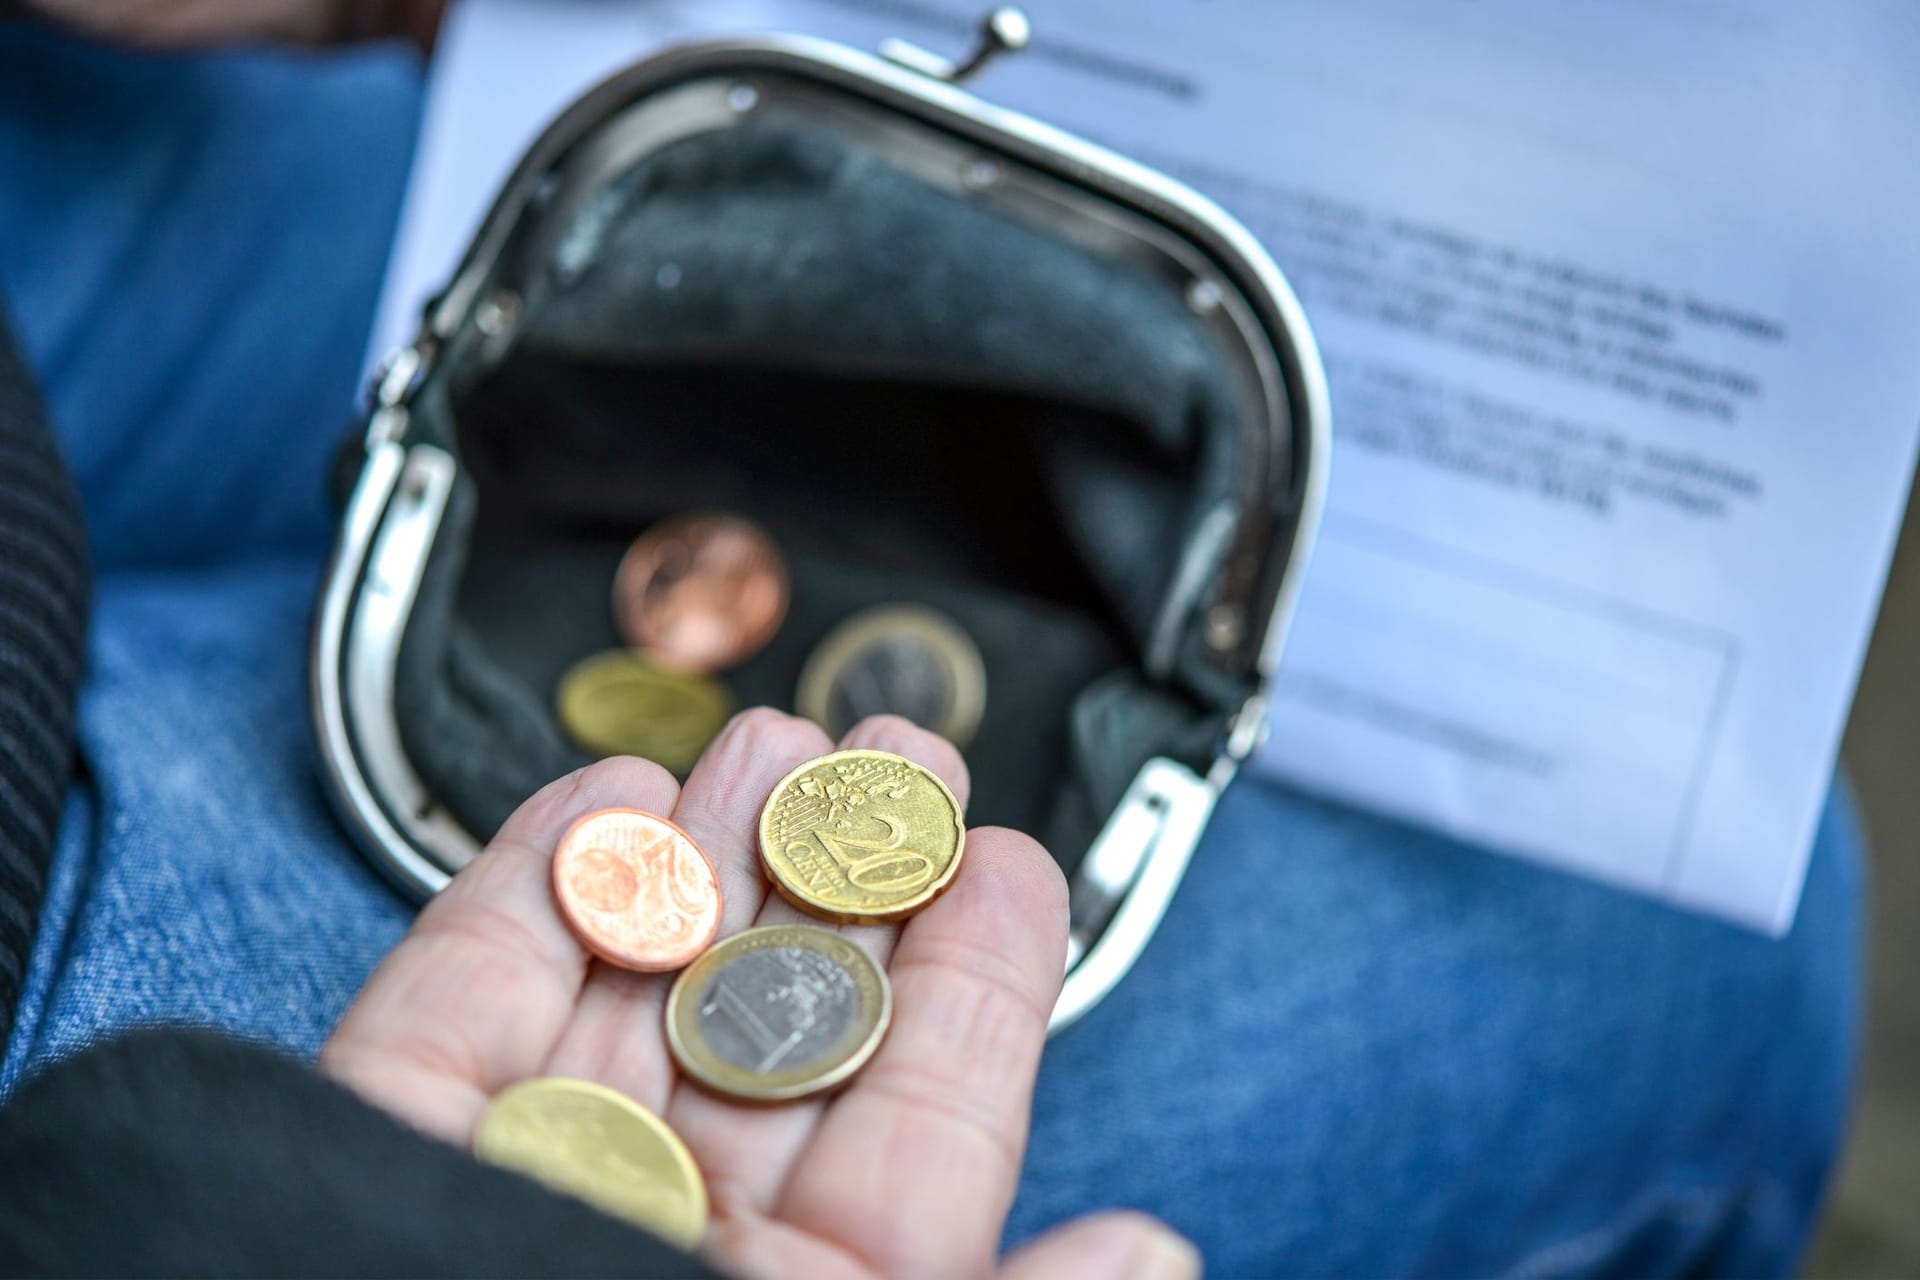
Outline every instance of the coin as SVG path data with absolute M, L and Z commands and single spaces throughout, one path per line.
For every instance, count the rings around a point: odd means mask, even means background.
M 581 817 L 561 837 L 552 861 L 552 882 L 561 913 L 587 950 L 613 965 L 643 972 L 665 972 L 685 967 L 713 941 L 721 917 L 721 893 L 716 872 L 708 857 L 686 833 L 664 818 L 638 809 L 606 808 Z
M 707 951 L 677 978 L 667 1000 L 668 1045 L 686 1075 L 712 1090 L 749 1100 L 774 1101 L 803 1097 L 838 1086 L 863 1066 L 881 1042 L 891 1017 L 891 990 L 883 971 L 860 947 L 829 930 L 809 925 L 777 925 L 744 930 Z
M 476 1130 L 472 1150 L 485 1162 L 523 1174 L 560 1193 L 571 1195 L 609 1214 L 635 1224 L 686 1250 L 696 1247 L 704 1234 L 708 1218 L 708 1199 L 702 1175 L 684 1143 L 659 1117 L 614 1090 L 583 1080 L 544 1077 L 515 1084 L 493 1099 Z
M 711 671 L 734 665 L 764 646 L 785 616 L 789 583 L 783 559 L 767 535 L 751 522 L 732 516 L 707 515 L 680 517 L 660 522 L 630 546 L 616 573 L 613 594 L 614 619 L 626 641 L 662 665 L 676 670 Z
M 826 919 L 851 923 L 902 919 L 923 907 L 948 887 L 959 868 L 964 841 L 961 806 L 943 781 L 929 770 L 899 756 L 876 750 L 843 750 L 819 757 L 794 769 L 773 789 L 759 819 L 759 840 L 763 864 L 777 890 L 796 905 Z
M 699 674 L 663 671 L 630 651 L 612 649 L 580 661 L 563 676 L 556 695 L 556 713 L 569 734 L 584 749 L 603 755 L 631 754 L 648 758 L 677 773 L 686 774 L 733 713 L 733 697 L 717 682 Z
M 977 730 L 985 704 L 985 669 L 978 647 L 960 626 L 941 612 L 919 606 L 893 605 L 866 610 L 841 624 L 816 648 L 802 672 L 797 691 L 797 709 L 837 739 L 868 715 L 898 714 L 964 748 Z

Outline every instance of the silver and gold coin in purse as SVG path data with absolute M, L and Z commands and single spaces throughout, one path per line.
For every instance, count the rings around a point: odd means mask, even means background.
M 957 83 L 987 58 L 952 63 L 902 46 L 881 57 L 812 39 L 770 36 L 676 47 L 626 69 L 581 96 L 528 148 L 413 340 L 379 378 L 317 614 L 312 660 L 314 718 L 327 787 L 366 854 L 414 899 L 434 894 L 533 790 L 619 740 L 583 749 L 555 710 L 567 674 L 605 652 L 687 658 L 723 687 L 665 688 L 629 670 L 593 669 L 582 722 L 608 734 L 654 715 L 681 717 L 654 735 L 684 756 L 728 707 L 770 703 L 840 726 L 874 709 L 902 709 L 964 743 L 975 789 L 966 821 L 1027 829 L 1051 848 L 1071 881 L 1073 939 L 1056 1028 L 1084 1014 L 1121 980 L 1152 936 L 1223 788 L 1260 738 L 1266 697 L 1319 512 L 1327 461 L 1327 403 L 1319 357 L 1294 295 L 1258 243 L 1219 208 L 1163 174 L 977 97 Z M 677 518 L 740 517 L 778 549 L 783 596 L 775 615 L 751 538 L 705 560 Z M 982 55 L 1019 43 L 1002 14 Z M 639 569 L 622 569 L 635 540 L 659 532 Z M 715 1041 L 716 1074 L 748 1049 Z M 732 619 L 717 631 L 675 598 Z

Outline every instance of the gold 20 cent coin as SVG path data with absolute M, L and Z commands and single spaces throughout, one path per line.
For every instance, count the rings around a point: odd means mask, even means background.
M 884 973 L 862 948 L 829 930 L 809 925 L 774 925 L 742 931 L 709 950 L 678 977 L 667 1000 L 668 1043 L 677 1062 L 689 1078 L 714 1091 L 753 1101 L 780 1101 L 803 1097 L 839 1086 L 864 1065 L 881 1042 L 891 1017 L 891 992 Z
M 759 840 L 763 864 L 777 891 L 801 908 L 826 919 L 847 923 L 891 921 L 912 915 L 944 891 L 958 872 L 965 840 L 961 806 L 945 783 L 931 771 L 898 755 L 875 750 L 844 750 L 819 757 L 796 768 L 776 785 L 760 815 Z
M 483 1116 L 472 1143 L 475 1155 L 485 1162 L 523 1174 L 556 1191 L 573 1196 L 613 1216 L 627 1220 L 687 1250 L 698 1245 L 707 1227 L 708 1199 L 702 1175 L 683 1142 L 659 1117 L 612 1089 L 582 1080 L 546 1077 L 517 1083 L 496 1097 Z
M 612 650 L 596 654 L 575 665 L 563 676 L 555 698 L 557 715 L 571 737 L 584 749 L 603 755 L 635 755 L 651 759 L 676 773 L 685 774 L 722 728 L 733 709 L 733 700 L 721 684 L 703 675 L 662 670 L 632 651 Z

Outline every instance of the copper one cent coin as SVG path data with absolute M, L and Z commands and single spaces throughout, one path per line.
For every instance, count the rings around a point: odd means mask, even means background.
M 679 670 L 706 672 L 733 666 L 760 649 L 775 633 L 786 614 L 789 592 L 785 563 L 769 537 L 752 522 L 733 516 L 703 515 L 673 518 L 658 524 L 630 546 L 616 573 L 613 594 L 614 618 L 624 639 L 659 664 Z
M 562 915 L 585 947 L 608 964 L 643 972 L 666 972 L 683 968 L 705 950 L 716 936 L 721 916 L 721 894 L 716 871 L 707 856 L 685 832 L 662 817 L 636 809 L 608 808 L 584 816 L 562 836 L 552 862 L 553 886 Z

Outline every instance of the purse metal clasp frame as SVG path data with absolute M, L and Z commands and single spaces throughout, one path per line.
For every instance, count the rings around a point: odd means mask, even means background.
M 888 42 L 884 61 L 815 40 L 782 36 L 693 47 L 651 60 L 657 74 L 678 60 L 699 63 L 728 55 L 788 69 L 799 67 L 871 89 L 896 104 L 938 114 L 947 128 L 974 123 L 1113 198 L 1126 198 L 1201 243 L 1263 311 L 1258 317 L 1282 363 L 1275 371 L 1294 441 L 1293 525 L 1276 572 L 1261 575 L 1231 574 L 1208 620 L 1209 630 L 1222 600 L 1242 618 L 1266 617 L 1243 637 L 1207 637 L 1216 649 L 1246 648 L 1253 691 L 1234 717 L 1207 773 L 1159 756 L 1141 767 L 1071 878 L 1068 971 L 1049 1026 L 1057 1032 L 1091 1011 L 1136 963 L 1168 908 L 1222 792 L 1265 733 L 1266 692 L 1296 600 L 1324 495 L 1329 432 L 1324 374 L 1304 316 L 1287 283 L 1250 235 L 1215 206 L 1183 187 L 1094 146 L 983 104 L 950 87 L 994 56 L 1025 44 L 1025 23 L 1002 10 L 988 16 L 980 49 L 957 66 L 911 46 Z M 541 171 L 536 153 L 517 172 L 415 341 L 392 356 L 374 382 L 362 469 L 348 502 L 315 619 L 311 696 L 322 764 L 341 817 L 372 859 L 411 898 L 429 898 L 480 850 L 473 835 L 439 806 L 408 760 L 394 712 L 394 688 L 402 636 L 458 476 L 460 463 L 448 449 L 410 433 L 411 403 L 449 346 L 470 336 L 500 244 Z M 621 87 L 618 78 L 592 97 Z

